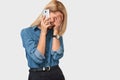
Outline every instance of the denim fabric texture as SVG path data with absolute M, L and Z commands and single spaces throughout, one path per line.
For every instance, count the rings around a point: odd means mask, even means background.
M 60 46 L 58 50 L 54 51 L 52 50 L 52 46 L 53 36 L 52 38 L 53 33 L 53 29 L 49 29 L 46 36 L 46 42 L 45 55 L 42 55 L 40 51 L 38 51 L 37 46 L 39 41 L 41 30 L 36 26 L 29 26 L 31 27 L 24 28 L 22 29 L 20 34 L 21 34 L 22 43 L 25 50 L 26 57 L 28 62 L 28 66 L 31 68 L 38 68 L 50 66 L 54 66 L 59 64 L 59 59 L 63 57 L 64 49 L 63 40 L 62 36 L 59 38 L 60 42 Z

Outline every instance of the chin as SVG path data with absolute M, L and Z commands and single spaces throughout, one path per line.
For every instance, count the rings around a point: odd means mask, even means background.
M 47 29 L 53 29 L 54 26 L 51 26 Z
M 50 29 L 52 29 L 52 27 L 47 28 Z

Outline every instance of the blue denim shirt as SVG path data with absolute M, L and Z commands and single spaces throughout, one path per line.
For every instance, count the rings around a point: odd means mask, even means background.
M 31 68 L 38 68 L 50 66 L 54 66 L 59 64 L 59 60 L 62 56 L 63 58 L 64 48 L 63 43 L 62 36 L 59 38 L 60 42 L 60 46 L 58 50 L 57 51 L 53 51 L 52 48 L 52 43 L 53 37 L 52 39 L 53 31 L 54 30 L 50 29 L 48 31 L 46 37 L 46 44 L 45 55 L 42 55 L 40 51 L 38 51 L 37 46 L 38 44 L 41 31 L 37 26 L 31 26 L 33 27 L 28 27 L 21 30 L 21 35 L 23 46 L 25 49 L 26 57 L 28 62 L 28 66 Z

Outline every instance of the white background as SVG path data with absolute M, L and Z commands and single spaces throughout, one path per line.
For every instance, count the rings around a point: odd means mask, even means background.
M 68 24 L 66 32 L 64 35 L 64 41 L 65 51 L 64 56 L 60 61 L 60 67 L 61 67 L 66 78 L 66 80 L 120 80 L 120 7 L 119 3 L 120 4 L 119 0 L 61 0 L 65 5 L 67 9 L 68 13 Z M 50 0 L 1 0 L 0 3 L 0 80 L 27 80 L 28 74 L 27 60 L 26 59 L 24 49 L 23 50 L 20 34 L 21 29 L 29 26 L 38 16 L 41 12 L 42 10 L 45 6 Z

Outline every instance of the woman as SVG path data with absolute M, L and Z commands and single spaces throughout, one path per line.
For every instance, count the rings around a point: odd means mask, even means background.
M 60 1 L 52 0 L 53 1 L 49 2 L 45 8 L 45 9 L 49 9 L 50 12 L 49 17 L 50 18 L 45 18 L 47 17 L 42 15 L 44 14 L 40 14 L 40 16 L 35 20 L 31 26 L 26 28 L 22 29 L 21 34 L 23 45 L 24 49 L 25 47 L 26 57 L 28 62 L 29 70 L 29 75 L 28 80 L 65 80 L 63 73 L 60 68 L 59 65 L 59 59 L 63 57 L 64 49 L 63 39 L 62 36 L 66 29 L 67 17 L 67 15 L 66 10 L 64 6 Z

